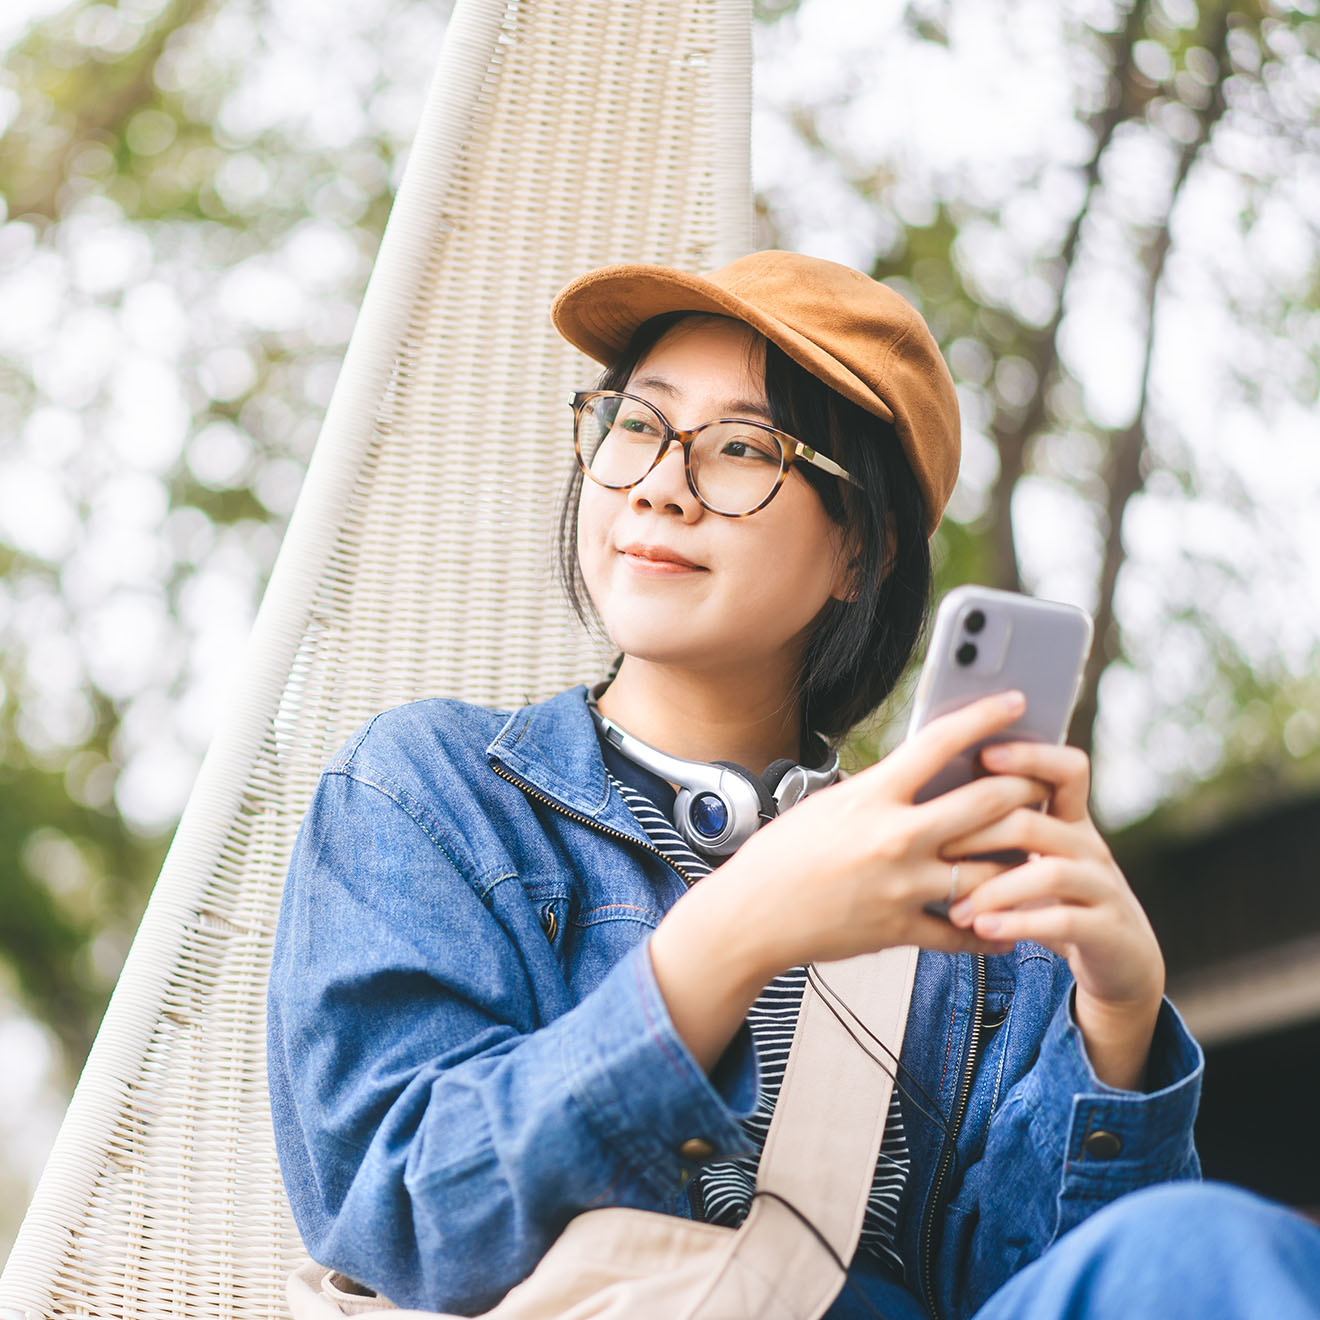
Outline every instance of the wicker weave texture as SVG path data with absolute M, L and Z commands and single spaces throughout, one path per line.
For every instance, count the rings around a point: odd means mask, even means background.
M 284 1315 L 284 1279 L 302 1253 L 278 1179 L 265 1092 L 264 994 L 271 943 L 290 848 L 321 764 L 356 726 L 382 707 L 439 693 L 505 706 L 540 697 L 600 671 L 602 651 L 570 617 L 553 578 L 556 507 L 572 464 L 567 396 L 596 370 L 555 338 L 546 313 L 554 291 L 576 273 L 609 260 L 648 260 L 709 269 L 749 249 L 750 0 L 460 0 L 343 371 L 256 626 L 234 705 L 212 745 L 48 1166 L 0 1284 L 2 1316 L 211 1317 Z

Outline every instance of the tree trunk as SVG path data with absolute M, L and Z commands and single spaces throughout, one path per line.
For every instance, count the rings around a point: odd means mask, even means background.
M 999 470 L 991 491 L 986 519 L 991 541 L 992 584 L 1007 590 L 1022 590 L 1022 581 L 1012 524 L 1011 505 L 1014 490 L 1027 469 L 1029 444 L 1047 425 L 1047 393 L 1059 370 L 1058 334 L 1063 316 L 1066 290 L 1080 238 L 1099 179 L 1100 164 L 1119 125 L 1133 112 L 1126 92 L 1133 67 L 1133 49 L 1142 32 L 1148 5 L 1147 0 L 1136 0 L 1123 26 L 1107 43 L 1111 73 L 1105 105 L 1088 121 L 1094 144 L 1084 170 L 1085 186 L 1080 204 L 1061 247 L 1059 263 L 1061 277 L 1055 309 L 1050 321 L 1030 338 L 1024 354 L 1035 370 L 1037 388 L 1028 406 L 1017 416 L 998 410 L 990 426 L 999 456 Z
M 1215 15 L 1206 46 L 1216 57 L 1218 73 L 1208 103 L 1197 115 L 1198 130 L 1194 138 L 1182 146 L 1161 224 L 1145 248 L 1145 342 L 1138 408 L 1132 424 L 1110 437 L 1106 509 L 1106 535 L 1099 577 L 1095 615 L 1095 642 L 1087 666 L 1069 741 L 1090 753 L 1093 749 L 1099 682 L 1105 668 L 1123 654 L 1114 607 L 1116 585 L 1126 554 L 1122 540 L 1122 523 L 1127 506 L 1144 484 L 1148 445 L 1147 430 L 1150 396 L 1150 374 L 1155 338 L 1155 320 L 1159 291 L 1171 244 L 1171 218 L 1192 167 L 1225 109 L 1224 85 L 1229 69 L 1227 47 L 1230 7 L 1225 3 Z

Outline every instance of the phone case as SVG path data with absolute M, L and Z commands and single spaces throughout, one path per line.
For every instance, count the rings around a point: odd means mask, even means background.
M 1038 741 L 1060 743 L 1065 739 L 1078 696 L 1094 627 L 1088 613 L 1074 606 L 979 586 L 964 586 L 947 593 L 938 610 L 930 645 L 920 677 L 908 730 L 909 737 L 931 720 L 989 694 L 1016 689 L 1027 695 L 1027 710 L 1015 723 L 954 759 L 917 794 L 916 801 L 924 801 L 972 780 L 979 772 L 975 758 L 987 742 Z

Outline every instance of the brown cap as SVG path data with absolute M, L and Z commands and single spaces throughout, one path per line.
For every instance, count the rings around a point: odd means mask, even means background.
M 658 265 L 624 264 L 592 269 L 561 290 L 550 313 L 557 329 L 570 343 L 605 365 L 617 359 L 641 323 L 665 312 L 692 311 L 728 316 L 747 323 L 833 389 L 875 415 L 893 423 L 929 509 L 928 531 L 934 531 L 955 483 L 960 455 L 959 412 L 953 381 L 935 341 L 919 313 L 894 290 L 845 265 L 789 252 L 771 250 L 752 253 L 710 274 L 700 275 Z

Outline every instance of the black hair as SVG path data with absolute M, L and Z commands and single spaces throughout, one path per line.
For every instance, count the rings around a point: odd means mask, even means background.
M 924 628 L 930 599 L 932 572 L 925 502 L 892 425 L 837 393 L 766 340 L 764 369 L 766 394 L 773 425 L 836 461 L 861 483 L 860 489 L 806 462 L 796 468 L 818 493 L 829 517 L 842 528 L 850 562 L 852 599 L 828 601 L 807 644 L 797 688 L 803 726 L 836 741 L 883 702 L 900 678 Z M 577 514 L 583 474 L 575 467 L 561 506 L 559 526 L 559 574 L 576 615 L 588 627 L 599 623 L 582 578 L 577 552 Z M 671 328 L 694 313 L 676 311 L 649 319 L 635 331 L 626 349 L 601 375 L 595 388 L 622 391 L 642 360 Z

